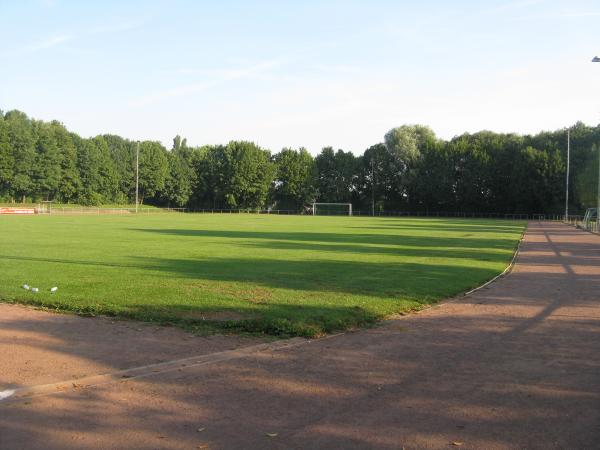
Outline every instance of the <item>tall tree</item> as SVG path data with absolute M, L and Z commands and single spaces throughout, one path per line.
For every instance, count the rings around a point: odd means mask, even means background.
M 115 168 L 118 180 L 118 190 L 116 196 L 117 203 L 133 203 L 135 196 L 135 174 L 136 170 L 135 163 L 135 156 L 137 143 L 115 135 L 103 135 L 102 137 L 108 146 L 109 152 Z
M 62 156 L 51 125 L 41 122 L 34 122 L 34 132 L 36 136 L 36 153 L 32 175 L 34 185 L 33 190 L 37 196 L 45 200 L 54 200 L 58 192 L 62 175 L 61 167 L 62 165 Z
M 319 202 L 350 202 L 355 194 L 357 189 L 358 177 L 358 162 L 355 156 L 350 152 L 345 152 L 341 150 L 334 151 L 332 147 L 324 147 L 315 160 L 317 175 L 317 185 Z
M 165 179 L 164 188 L 161 194 L 162 199 L 169 206 L 176 205 L 174 206 L 181 207 L 187 204 L 192 194 L 192 189 L 194 180 L 193 175 L 193 171 L 185 158 L 180 151 L 173 150 L 167 154 L 168 166 L 168 172 Z
M 151 141 L 145 141 L 140 144 L 139 167 L 139 181 L 140 203 L 143 203 L 145 197 L 153 197 L 164 188 L 169 169 L 165 148 L 160 143 Z
M 304 147 L 297 150 L 285 148 L 273 157 L 276 167 L 276 176 L 273 185 L 273 196 L 278 208 L 283 209 L 301 210 L 303 206 L 314 201 L 316 196 L 316 166 L 313 158 Z
M 253 143 L 244 141 L 232 141 L 226 146 L 205 147 L 199 152 L 194 164 L 197 180 L 194 191 L 194 197 L 199 200 L 200 205 L 212 208 L 261 208 L 266 206 L 269 191 L 275 172 L 274 164 L 270 160 L 270 152 L 259 147 Z
M 9 188 L 9 196 L 24 202 L 28 196 L 33 196 L 34 190 L 33 172 L 36 156 L 35 145 L 36 141 L 31 122 L 24 113 L 17 111 L 9 111 L 5 116 L 5 122 L 7 126 L 8 137 L 12 151 L 13 170 Z
M 10 196 L 10 190 L 14 169 L 14 156 L 12 152 L 9 134 L 8 125 L 4 117 L 4 113 L 0 110 L 0 199 L 8 200 Z
M 58 187 L 58 192 L 55 200 L 68 203 L 76 201 L 77 195 L 82 188 L 81 181 L 77 167 L 77 153 L 73 137 L 63 125 L 55 121 L 51 123 L 51 127 L 53 134 L 61 155 L 61 176 Z

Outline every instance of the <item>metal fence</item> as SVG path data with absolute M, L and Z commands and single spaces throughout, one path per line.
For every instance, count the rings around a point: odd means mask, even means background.
M 141 207 L 112 207 L 58 206 L 45 206 L 38 205 L 37 212 L 41 214 L 74 215 L 129 215 L 133 214 L 144 215 L 175 213 L 220 214 L 259 214 L 282 215 L 312 215 L 312 210 L 248 209 L 200 208 Z M 427 211 L 381 210 L 374 213 L 370 210 L 353 210 L 352 216 L 359 217 L 413 217 L 436 218 L 463 218 L 486 219 L 559 221 L 563 221 L 578 227 L 588 229 L 596 229 L 596 223 L 591 224 L 584 222 L 584 215 L 570 215 L 569 220 L 565 221 L 565 216 L 561 214 L 521 213 L 458 212 L 454 211 L 437 212 Z
M 107 207 L 52 207 L 50 208 L 38 208 L 37 210 L 38 214 L 67 215 L 120 215 L 139 214 L 144 215 L 169 213 L 178 212 L 186 212 L 185 208 L 137 208 L 129 208 Z
M 301 210 L 255 209 L 239 209 L 205 208 L 201 209 L 189 208 L 160 208 L 156 207 L 148 208 L 140 207 L 136 213 L 136 208 L 88 207 L 53 207 L 46 210 L 39 210 L 38 213 L 44 213 L 68 215 L 72 214 L 91 215 L 114 214 L 141 214 L 145 215 L 171 213 L 229 214 L 260 214 L 283 215 L 312 215 L 312 212 Z M 498 213 L 468 212 L 434 212 L 385 210 L 375 212 L 374 217 L 397 217 L 460 218 L 498 219 L 517 220 L 527 220 L 562 221 L 565 216 L 557 214 Z M 372 211 L 353 210 L 352 216 L 364 217 L 373 216 Z M 338 215 L 349 215 L 341 213 Z
M 585 216 L 581 215 L 569 215 L 569 217 L 563 220 L 566 223 L 580 229 L 595 233 L 598 233 L 598 223 L 595 219 L 591 220 L 587 220 Z

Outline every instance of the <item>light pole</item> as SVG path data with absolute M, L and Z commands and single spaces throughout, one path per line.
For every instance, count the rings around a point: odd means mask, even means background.
M 596 232 L 600 232 L 600 147 L 598 148 L 599 154 L 599 163 L 598 184 L 598 189 L 597 204 L 596 213 L 597 219 L 596 221 L 597 225 Z M 596 55 L 592 60 L 592 62 L 600 62 L 600 58 Z
M 372 215 L 374 218 L 375 214 L 375 189 L 374 168 L 374 162 L 372 157 L 371 159 L 371 192 L 371 203 Z
M 136 205 L 135 203 L 136 214 L 138 213 L 139 195 L 139 153 L 140 145 L 139 141 L 137 141 L 136 146 Z
M 566 180 L 566 189 L 565 212 L 565 222 L 568 222 L 569 218 L 568 216 L 569 214 L 568 208 L 569 198 L 569 183 L 570 161 L 570 127 L 567 130 L 567 157 Z

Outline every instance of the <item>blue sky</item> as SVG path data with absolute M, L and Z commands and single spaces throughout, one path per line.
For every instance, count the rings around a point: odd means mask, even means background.
M 381 140 L 388 129 L 407 123 L 427 124 L 442 138 L 483 129 L 529 133 L 566 126 L 580 120 L 593 125 L 600 123 L 600 64 L 591 64 L 591 58 L 600 52 L 600 1 L 509 0 L 505 1 L 222 1 L 124 1 L 0 0 L 0 110 L 19 109 L 38 119 L 56 119 L 84 137 L 109 132 L 130 138 L 159 140 L 169 147 L 175 134 L 182 134 L 192 145 L 225 143 L 232 139 L 248 139 L 276 152 L 285 146 L 308 148 L 314 155 L 326 144 L 358 153 Z

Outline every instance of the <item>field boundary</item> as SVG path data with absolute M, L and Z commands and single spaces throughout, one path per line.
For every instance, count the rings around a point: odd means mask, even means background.
M 407 311 L 405 313 L 395 314 L 386 319 L 379 321 L 379 323 L 384 323 L 408 317 L 414 314 L 419 314 L 435 308 L 441 307 L 446 304 L 452 303 L 460 300 L 492 284 L 510 273 L 516 264 L 516 260 L 519 254 L 524 237 L 528 229 L 528 225 L 527 223 L 516 246 L 511 260 L 503 272 L 497 275 L 491 279 L 476 287 L 470 290 L 428 305 L 425 305 L 417 310 Z
M 0 406 L 35 397 L 57 394 L 75 390 L 101 386 L 154 376 L 165 373 L 237 359 L 247 357 L 253 354 L 269 351 L 280 351 L 310 343 L 310 339 L 297 337 L 269 343 L 259 344 L 241 348 L 179 359 L 121 370 L 110 373 L 95 375 L 47 384 L 22 387 L 0 391 Z M 338 333 L 323 337 L 330 338 L 344 333 Z
M 523 240 L 528 228 L 528 224 L 527 223 L 524 229 L 518 242 L 510 262 L 503 272 L 479 286 L 466 292 L 462 296 L 464 297 L 472 294 L 486 287 L 492 283 L 512 272 L 516 262 L 517 257 L 518 257 Z
M 312 216 L 312 210 L 302 209 L 279 209 L 259 207 L 255 208 L 203 208 L 171 207 L 147 205 L 139 205 L 137 209 L 134 205 L 123 205 L 89 206 L 70 204 L 44 205 L 37 203 L 0 203 L 0 208 L 34 208 L 38 214 L 70 215 L 102 215 L 106 214 L 127 215 L 148 215 L 169 213 L 202 214 L 247 214 L 270 215 L 299 215 Z M 373 214 L 372 210 L 358 209 L 353 207 L 351 216 L 366 217 L 445 218 L 489 219 L 510 220 L 529 220 L 564 221 L 564 214 L 548 213 L 517 212 L 513 213 L 461 211 L 434 211 L 388 210 L 377 211 Z M 338 214 L 346 217 L 349 214 Z M 571 215 L 571 217 L 583 217 L 581 216 Z

